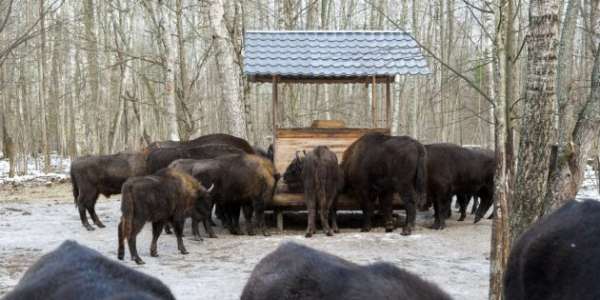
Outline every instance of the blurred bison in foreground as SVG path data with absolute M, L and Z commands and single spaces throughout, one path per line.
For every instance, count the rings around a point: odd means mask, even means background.
M 264 214 L 265 203 L 271 202 L 279 176 L 272 162 L 269 160 L 257 155 L 242 154 L 236 155 L 221 156 L 211 160 L 202 160 L 194 162 L 193 171 L 193 176 L 197 178 L 210 178 L 215 185 L 212 195 L 219 211 L 218 215 L 232 234 L 240 234 L 239 225 L 240 208 L 243 210 L 248 235 L 254 235 L 254 222 L 265 236 L 269 235 L 265 225 Z M 255 222 L 251 220 L 254 214 Z
M 319 212 L 322 227 L 325 234 L 329 236 L 333 236 L 332 229 L 335 233 L 339 232 L 336 217 L 336 205 L 337 197 L 343 186 L 343 175 L 339 166 L 336 155 L 327 146 L 318 146 L 303 157 L 296 154 L 296 157 L 287 168 L 284 174 L 284 179 L 293 190 L 296 186 L 300 187 L 299 192 L 304 192 L 304 199 L 308 212 L 308 221 L 306 237 L 311 237 L 316 231 L 316 226 L 315 222 L 317 211 Z M 331 228 L 328 222 L 331 221 Z
M 529 228 L 518 240 L 514 245 L 510 254 L 504 280 L 504 290 L 505 298 L 510 300 L 573 299 L 585 300 L 590 299 L 600 299 L 600 289 L 597 281 L 600 276 L 600 202 L 593 200 L 585 200 L 581 202 L 575 201 L 569 202 L 550 215 L 543 218 Z
M 370 299 L 374 300 L 385 299 L 427 299 L 436 300 L 451 299 L 448 295 L 434 284 L 426 281 L 411 273 L 388 263 L 382 262 L 361 266 L 324 252 L 318 251 L 305 246 L 293 243 L 285 243 L 261 260 L 254 269 L 242 293 L 241 300 L 278 299 L 295 299 L 300 300 L 307 299 Z
M 28 299 L 34 300 L 38 299 L 51 300 L 78 299 L 94 300 L 115 299 L 139 299 L 146 300 L 175 299 L 168 287 L 157 279 L 124 266 L 105 257 L 96 251 L 72 241 L 65 241 L 55 250 L 41 257 L 35 264 L 28 269 L 12 292 L 6 295 L 3 299 L 7 300 Z
M 342 166 L 345 177 L 345 186 L 359 198 L 363 212 L 364 223 L 362 231 L 371 231 L 371 219 L 374 202 L 378 199 L 384 218 L 386 233 L 394 230 L 392 215 L 393 193 L 399 193 L 405 208 L 407 217 L 402 231 L 402 235 L 410 235 L 414 227 L 416 215 L 416 204 L 421 202 L 424 197 L 426 172 L 425 168 L 426 158 L 426 153 L 422 144 L 412 138 L 405 136 L 394 137 L 379 133 L 369 133 L 364 135 L 356 141 L 344 152 Z
M 482 198 L 476 214 L 475 222 L 479 221 L 492 204 L 493 190 L 493 182 L 495 167 L 495 156 L 488 150 L 479 150 L 464 148 L 457 145 L 446 143 L 430 144 L 425 146 L 427 153 L 427 192 L 428 202 L 433 203 L 435 214 L 433 229 L 445 229 L 445 219 L 450 213 L 452 195 L 472 195 Z
M 150 255 L 154 257 L 158 256 L 157 249 L 157 241 L 165 224 L 169 223 L 173 226 L 177 240 L 178 249 L 183 255 L 188 253 L 184 246 L 182 238 L 184 220 L 190 216 L 198 220 L 202 220 L 209 217 L 211 204 L 210 195 L 210 189 L 206 191 L 199 182 L 185 172 L 168 168 L 161 170 L 151 176 L 134 177 L 126 181 L 123 186 L 121 206 L 122 216 L 118 228 L 118 257 L 121 261 L 124 257 L 124 240 L 127 239 L 131 258 L 138 264 L 144 263 L 137 253 L 136 242 L 136 237 L 147 221 L 152 223 L 153 238 L 150 249 Z
M 122 185 L 129 177 L 145 175 L 146 168 L 143 154 L 133 153 L 119 153 L 119 154 L 100 156 L 89 156 L 79 157 L 71 163 L 70 174 L 73 187 L 73 192 L 75 203 L 78 208 L 82 225 L 88 230 L 94 230 L 94 228 L 90 225 L 86 216 L 86 210 L 87 210 L 95 225 L 101 228 L 105 227 L 98 217 L 95 211 L 95 205 L 99 195 L 102 194 L 107 197 L 116 194 L 120 194 Z

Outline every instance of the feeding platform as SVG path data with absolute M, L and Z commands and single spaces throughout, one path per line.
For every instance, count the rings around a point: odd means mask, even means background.
M 247 31 L 244 35 L 244 74 L 249 82 L 272 84 L 272 108 L 274 164 L 278 172 L 282 174 L 294 158 L 297 151 L 309 151 L 320 145 L 328 146 L 337 156 L 340 163 L 344 151 L 355 141 L 366 133 L 375 132 L 390 134 L 391 122 L 391 93 L 390 86 L 396 75 L 426 75 L 430 73 L 421 49 L 411 35 L 402 31 Z M 341 120 L 315 120 L 310 128 L 281 128 L 278 119 L 278 87 L 279 83 L 298 84 L 364 84 L 371 87 L 371 128 L 348 128 Z M 282 211 L 287 210 L 305 210 L 303 195 L 286 192 L 285 184 L 280 184 L 271 203 L 266 203 L 266 208 L 277 213 L 278 228 L 282 229 Z M 341 195 L 337 205 L 339 210 L 353 210 L 360 209 L 359 202 L 347 195 Z M 377 84 L 385 84 L 384 102 L 384 112 L 380 114 L 377 105 Z M 394 204 L 397 208 L 401 203 L 400 199 L 395 199 Z

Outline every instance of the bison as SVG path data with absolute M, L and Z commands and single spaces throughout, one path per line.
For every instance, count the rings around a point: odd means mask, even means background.
M 429 299 L 435 300 L 451 299 L 447 294 L 434 284 L 420 278 L 416 275 L 388 263 L 382 262 L 361 266 L 333 255 L 294 243 L 289 242 L 279 246 L 276 250 L 265 257 L 257 264 L 245 286 L 241 296 L 241 300 L 276 299 L 295 299 L 299 300 L 320 299 Z
M 107 299 L 136 299 L 157 300 L 175 299 L 169 288 L 159 280 L 155 278 L 108 259 L 99 253 L 74 241 L 65 241 L 55 250 L 43 256 L 32 266 L 28 269 L 12 292 L 8 293 L 3 299 L 7 300 L 20 299 L 45 299 L 49 300 L 80 299 L 96 300 Z
M 241 154 L 245 152 L 238 148 L 230 145 L 222 144 L 206 144 L 208 145 L 184 147 L 164 148 L 155 149 L 146 156 L 147 173 L 151 174 L 163 168 L 167 168 L 169 164 L 178 159 L 203 159 L 214 158 L 222 155 L 233 154 Z
M 598 279 L 600 275 L 600 203 L 592 198 L 580 202 L 576 201 L 568 202 L 553 213 L 541 219 L 521 235 L 514 245 L 509 256 L 504 281 L 504 298 L 514 300 L 563 299 L 600 299 L 600 288 L 598 288 Z
M 336 205 L 337 197 L 343 186 L 343 175 L 339 167 L 336 155 L 326 146 L 318 146 L 303 157 L 296 154 L 296 157 L 287 168 L 284 174 L 284 180 L 293 190 L 295 186 L 299 186 L 304 194 L 304 198 L 308 212 L 308 217 L 306 237 L 311 237 L 316 231 L 315 220 L 318 209 L 323 230 L 327 236 L 333 236 L 332 229 L 335 233 L 339 232 L 336 217 Z M 331 227 L 328 225 L 331 220 Z
M 189 141 L 158 141 L 150 143 L 143 151 L 147 154 L 157 149 L 174 148 L 196 147 L 208 145 L 228 145 L 232 147 L 240 149 L 243 153 L 256 154 L 254 149 L 246 140 L 231 135 L 218 133 L 220 134 L 211 134 L 198 137 Z
M 217 207 L 217 214 L 232 234 L 239 234 L 239 220 L 240 208 L 243 209 L 248 235 L 254 235 L 254 225 L 251 218 L 255 212 L 255 221 L 264 235 L 269 235 L 264 223 L 264 208 L 265 202 L 271 202 L 279 176 L 272 162 L 258 155 L 242 154 L 218 156 L 213 159 L 177 161 L 178 168 L 190 170 L 193 176 L 201 180 L 209 180 L 214 183 L 213 200 Z
M 183 225 L 186 217 L 191 216 L 199 221 L 209 217 L 211 202 L 210 192 L 212 187 L 207 190 L 194 178 L 184 172 L 175 169 L 167 168 L 158 171 L 153 175 L 129 178 L 123 185 L 121 207 L 122 216 L 118 228 L 118 257 L 121 261 L 124 257 L 124 240 L 127 239 L 131 258 L 138 264 L 144 263 L 137 253 L 136 244 L 136 237 L 147 221 L 152 223 L 153 237 L 149 253 L 154 257 L 158 256 L 157 249 L 157 241 L 165 223 L 169 223 L 173 226 L 177 240 L 178 249 L 183 255 L 188 253 L 184 246 L 182 238 Z
M 398 192 L 402 199 L 407 215 L 405 224 L 402 231 L 402 235 L 410 235 L 414 226 L 416 215 L 415 205 L 424 198 L 426 169 L 425 170 L 426 153 L 422 144 L 412 138 L 405 136 L 394 137 L 379 133 L 369 133 L 364 135 L 352 144 L 343 154 L 342 168 L 345 176 L 345 186 L 348 191 L 358 196 L 362 207 L 364 220 L 362 231 L 370 231 L 371 225 L 372 206 L 377 198 L 383 212 L 386 232 L 394 231 L 394 224 L 392 218 L 392 208 L 393 194 Z
M 99 195 L 102 194 L 107 197 L 116 194 L 120 194 L 123 183 L 130 177 L 145 175 L 146 171 L 145 161 L 143 154 L 133 153 L 119 153 L 119 154 L 99 156 L 86 156 L 78 158 L 72 162 L 70 169 L 70 173 L 75 203 L 78 209 L 82 225 L 88 230 L 94 230 L 94 228 L 90 225 L 86 216 L 86 210 L 87 210 L 95 225 L 101 228 L 105 227 L 98 217 L 95 211 L 95 205 Z
M 427 200 L 433 203 L 435 213 L 435 219 L 432 229 L 445 229 L 445 218 L 449 213 L 451 200 L 453 194 L 466 195 L 471 194 L 481 198 L 481 203 L 476 214 L 475 222 L 479 221 L 492 203 L 493 189 L 493 181 L 495 166 L 495 157 L 484 151 L 478 151 L 447 143 L 425 145 L 427 156 Z

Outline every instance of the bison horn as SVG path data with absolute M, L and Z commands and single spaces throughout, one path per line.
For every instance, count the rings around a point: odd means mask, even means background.
M 210 192 L 212 191 L 214 187 L 214 183 L 212 184 L 211 185 L 207 190 L 208 193 L 212 193 Z

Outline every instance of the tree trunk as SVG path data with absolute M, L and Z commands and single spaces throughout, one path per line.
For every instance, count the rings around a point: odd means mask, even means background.
M 504 274 L 511 246 L 509 222 L 509 200 L 511 196 L 512 168 L 512 143 L 510 139 L 509 115 L 507 111 L 514 98 L 514 62 L 513 58 L 514 50 L 514 21 L 513 0 L 500 0 L 496 13 L 496 23 L 499 30 L 496 34 L 496 53 L 493 60 L 497 61 L 499 80 L 498 92 L 495 98 L 494 110 L 496 167 L 494 181 L 494 210 L 495 216 L 492 226 L 492 233 L 490 261 L 490 281 L 489 300 L 498 300 L 503 298 L 502 291 Z
M 519 163 L 516 174 L 516 182 L 511 213 L 511 239 L 515 241 L 527 227 L 544 213 L 545 202 L 544 197 L 548 180 L 550 156 L 550 146 L 554 139 L 553 128 L 553 107 L 556 97 L 555 91 L 557 42 L 559 27 L 559 12 L 560 8 L 558 0 L 531 0 L 529 10 L 529 31 L 527 39 L 528 60 L 527 75 L 527 90 L 524 108 L 518 156 Z
M 95 26 L 94 5 L 94 0 L 86 0 L 83 2 L 85 35 L 88 70 L 87 81 L 89 82 L 91 94 L 89 99 L 89 103 L 92 103 L 92 109 L 85 109 L 86 113 L 85 122 L 91 122 L 88 126 L 88 136 L 90 137 L 92 152 L 97 153 L 101 153 L 100 136 L 100 123 L 101 114 L 99 111 L 100 106 L 99 101 L 99 73 L 97 43 L 97 39 Z
M 41 118 L 42 150 L 44 158 L 44 172 L 49 172 L 51 166 L 48 141 L 48 128 L 47 123 L 48 123 L 46 110 L 47 92 L 47 78 L 46 74 L 47 70 L 46 61 L 46 39 L 45 16 L 45 10 L 44 5 L 45 1 L 41 0 L 39 8 L 40 24 L 40 74 L 41 76 L 39 92 Z
M 222 93 L 225 109 L 229 118 L 230 133 L 241 138 L 247 138 L 246 133 L 246 123 L 245 116 L 241 99 L 239 81 L 239 67 L 234 60 L 233 46 L 230 40 L 224 18 L 225 9 L 223 0 L 211 0 L 209 6 L 209 14 L 210 24 L 215 50 L 215 57 L 218 65 L 219 83 Z

